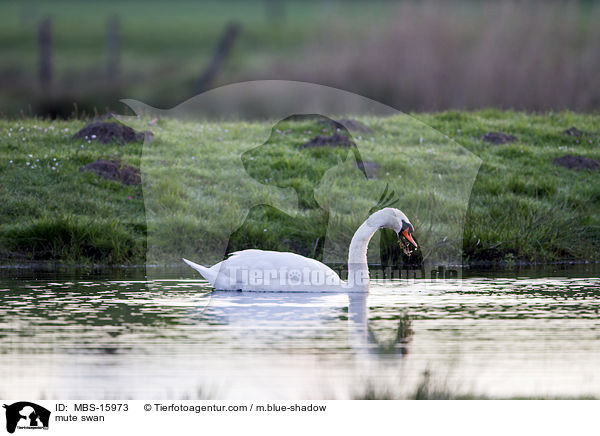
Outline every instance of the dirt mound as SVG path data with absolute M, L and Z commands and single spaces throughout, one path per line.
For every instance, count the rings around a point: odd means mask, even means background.
M 488 132 L 481 138 L 485 141 L 495 144 L 503 144 L 512 142 L 517 139 L 515 136 L 501 132 Z
M 566 129 L 563 133 L 569 136 L 581 137 L 584 133 L 584 132 L 580 130 L 573 126 L 568 129 Z
M 123 165 L 120 161 L 116 160 L 111 161 L 105 160 L 98 160 L 80 168 L 80 171 L 85 172 L 93 172 L 106 179 L 119 181 L 123 184 L 128 185 L 137 185 L 141 183 L 141 179 L 139 170 L 131 166 Z
M 594 170 L 600 167 L 600 161 L 582 156 L 572 155 L 567 155 L 554 159 L 554 165 L 560 166 L 576 170 Z
M 373 133 L 372 129 L 359 121 L 351 119 L 347 119 L 343 119 L 335 120 L 331 120 L 328 124 L 334 128 L 346 129 L 346 130 L 364 133 Z
M 137 132 L 131 128 L 115 122 L 92 122 L 77 132 L 73 137 L 73 139 L 81 139 L 98 141 L 102 143 L 107 144 L 114 141 L 122 144 L 140 141 L 143 141 L 145 136 L 145 132 Z
M 373 133 L 373 130 L 371 128 L 364 124 L 359 121 L 350 119 L 340 119 L 338 121 L 351 131 L 356 131 L 364 133 Z
M 300 148 L 321 147 L 342 147 L 346 148 L 355 146 L 348 136 L 343 135 L 339 134 L 335 134 L 330 136 L 326 136 L 318 135 L 307 142 L 301 145 Z
M 369 127 L 361 122 L 353 119 L 344 118 L 337 120 L 328 118 L 324 116 L 315 114 L 296 114 L 286 118 L 285 121 L 303 122 L 312 121 L 326 127 L 330 127 L 334 129 L 339 129 L 343 131 L 349 131 L 365 133 L 373 133 L 373 130 Z

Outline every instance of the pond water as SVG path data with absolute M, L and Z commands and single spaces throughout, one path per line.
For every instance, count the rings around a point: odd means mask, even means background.
M 506 272 L 471 272 L 459 282 L 408 280 L 375 280 L 368 298 L 341 294 L 308 294 L 213 292 L 205 281 L 194 278 L 187 269 L 164 270 L 163 280 L 145 281 L 144 269 L 83 271 L 0 268 L 0 397 L 30 399 L 310 399 L 359 398 L 370 395 L 410 398 L 419 385 L 454 396 L 465 394 L 495 398 L 600 396 L 600 268 L 597 264 Z

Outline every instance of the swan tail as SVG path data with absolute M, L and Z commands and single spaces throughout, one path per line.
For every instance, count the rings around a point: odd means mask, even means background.
M 209 268 L 203 266 L 195 263 L 184 258 L 182 260 L 191 267 L 197 271 L 208 281 L 213 285 L 215 284 L 217 274 Z

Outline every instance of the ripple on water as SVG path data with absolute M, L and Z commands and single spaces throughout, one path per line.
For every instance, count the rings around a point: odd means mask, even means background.
M 423 370 L 441 370 L 454 383 L 471 385 L 478 393 L 497 396 L 600 394 L 600 379 L 590 377 L 600 365 L 600 354 L 596 345 L 600 335 L 600 278 L 559 277 L 541 278 L 482 278 L 468 278 L 450 284 L 395 280 L 375 280 L 368 300 L 350 302 L 343 294 L 292 294 L 212 293 L 204 280 L 40 280 L 0 281 L 0 355 L 0 371 L 9 376 L 5 394 L 16 396 L 93 397 L 150 398 L 174 392 L 184 398 L 191 390 L 219 385 L 221 397 L 320 398 L 327 396 L 322 387 L 332 385 L 348 395 L 358 381 L 376 377 L 391 385 L 403 374 L 398 386 L 416 384 Z M 32 381 L 25 375 L 37 374 Z

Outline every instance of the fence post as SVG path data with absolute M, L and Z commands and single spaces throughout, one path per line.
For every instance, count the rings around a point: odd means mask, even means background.
M 237 37 L 241 30 L 241 26 L 236 23 L 229 23 L 226 28 L 221 39 L 218 44 L 211 60 L 209 64 L 198 81 L 195 91 L 197 94 L 207 90 L 214 81 L 218 73 L 229 54 Z
M 40 56 L 39 60 L 40 64 L 39 77 L 42 90 L 48 90 L 51 88 L 52 80 L 52 44 L 51 25 L 51 21 L 49 17 L 45 17 L 39 24 L 38 33 Z
M 107 49 L 107 78 L 109 83 L 113 83 L 117 81 L 120 73 L 120 25 L 118 16 L 114 15 L 108 18 L 107 25 L 106 47 Z

